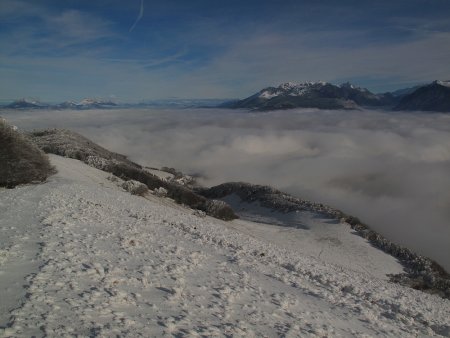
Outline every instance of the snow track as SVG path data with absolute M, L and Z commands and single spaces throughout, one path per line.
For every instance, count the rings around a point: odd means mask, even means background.
M 51 337 L 80 336 L 93 337 L 216 336 L 349 337 L 390 336 L 401 337 L 449 335 L 450 301 L 390 283 L 367 274 L 345 269 L 341 266 L 324 262 L 270 242 L 261 237 L 257 239 L 213 218 L 196 216 L 191 209 L 172 208 L 166 199 L 162 204 L 155 197 L 148 200 L 123 192 L 106 179 L 107 174 L 86 166 L 78 161 L 50 156 L 60 172 L 46 184 L 0 191 L 1 224 L 3 232 L 14 226 L 14 215 L 27 215 L 26 220 L 7 246 L 2 245 L 1 268 L 14 265 L 11 258 L 30 242 L 35 256 L 39 249 L 36 243 L 43 242 L 35 262 L 43 262 L 26 280 L 26 298 L 6 310 L 12 311 L 10 321 L 3 333 L 3 337 Z M 0 275 L 1 287 L 5 284 L 4 276 Z

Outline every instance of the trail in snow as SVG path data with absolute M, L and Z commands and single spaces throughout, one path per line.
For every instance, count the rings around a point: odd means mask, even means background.
M 252 236 L 249 229 L 242 231 L 235 225 L 207 217 L 197 217 L 191 209 L 172 208 L 170 201 L 160 202 L 155 197 L 148 200 L 123 192 L 106 179 L 107 174 L 87 166 L 78 161 L 50 156 L 60 172 L 44 185 L 0 191 L 1 207 L 9 209 L 9 217 L 2 216 L 2 230 L 16 225 L 13 215 L 29 212 L 20 230 L 25 234 L 31 226 L 43 245 L 35 260 L 43 262 L 36 272 L 26 278 L 27 294 L 22 305 L 12 311 L 9 325 L 2 336 L 38 336 L 61 337 L 65 335 L 100 336 L 238 336 L 335 337 L 392 336 L 399 337 L 449 335 L 450 301 L 387 282 L 370 274 L 346 269 L 342 266 L 308 256 L 269 240 L 264 236 Z M 14 245 L 23 239 L 18 231 L 10 246 L 4 246 L 7 255 L 0 266 L 14 265 L 11 259 L 21 248 Z M 21 197 L 13 203 L 16 195 Z
M 25 290 L 23 289 L 24 279 L 27 275 L 37 272 L 41 262 L 38 258 L 38 254 L 40 247 L 40 233 L 41 227 L 39 223 L 40 196 L 46 194 L 49 190 L 48 186 L 39 185 L 19 189 L 5 190 L 0 190 L 0 327 L 5 326 L 9 320 L 9 310 L 19 305 L 25 298 Z

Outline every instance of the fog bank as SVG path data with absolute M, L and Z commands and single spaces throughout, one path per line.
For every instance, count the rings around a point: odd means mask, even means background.
M 259 184 L 268 184 L 297 196 L 328 204 L 360 218 L 373 228 L 397 243 L 408 246 L 423 254 L 435 259 L 450 271 L 450 114 L 408 113 L 373 111 L 324 111 L 309 109 L 256 113 L 218 109 L 186 109 L 182 110 L 160 109 L 123 110 L 0 112 L 9 121 L 24 129 L 51 127 L 61 127 L 75 130 L 110 150 L 125 154 L 140 164 L 156 167 L 171 166 L 188 173 L 202 175 L 202 183 L 212 185 L 228 181 L 244 181 Z

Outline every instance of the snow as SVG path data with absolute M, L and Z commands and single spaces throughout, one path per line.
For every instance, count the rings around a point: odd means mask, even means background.
M 290 250 L 299 254 L 315 257 L 324 262 L 331 263 L 346 269 L 368 274 L 378 279 L 387 279 L 386 274 L 395 274 L 403 272 L 403 268 L 396 259 L 373 247 L 363 238 L 355 235 L 348 224 L 342 224 L 333 219 L 328 219 L 318 213 L 308 212 L 294 212 L 284 213 L 270 210 L 261 206 L 257 202 L 253 203 L 243 202 L 238 196 L 233 194 L 223 199 L 235 210 L 241 219 L 233 223 L 234 228 L 239 231 Z
M 307 81 L 302 83 L 288 82 L 284 83 L 279 85 L 278 88 L 283 90 L 287 90 L 300 89 L 307 87 L 316 86 L 323 86 L 327 84 L 327 82 L 323 81 Z
M 359 266 L 365 258 L 372 257 L 372 252 L 363 253 L 361 260 L 355 259 L 355 268 L 351 269 L 350 262 L 335 262 L 325 250 L 334 250 L 332 245 L 321 247 L 322 255 L 317 255 L 312 247 L 303 249 L 307 241 L 301 238 L 302 227 L 291 227 L 283 234 L 281 226 L 251 223 L 248 219 L 226 223 L 209 217 L 200 217 L 193 210 L 174 205 L 170 200 L 150 195 L 146 198 L 131 195 L 106 178 L 110 175 L 89 167 L 79 161 L 51 156 L 59 172 L 45 184 L 0 191 L 0 263 L 1 317 L 4 337 L 116 336 L 132 337 L 143 336 L 219 336 L 352 337 L 387 336 L 398 337 L 450 335 L 450 301 L 385 281 L 380 272 L 385 261 L 388 271 L 394 271 L 399 267 L 385 255 L 374 256 L 364 269 Z M 290 220 L 313 230 L 308 240 L 312 241 L 328 227 L 339 227 L 330 237 L 339 236 L 343 246 L 351 242 L 350 235 L 341 233 L 340 226 L 307 214 Z M 261 220 L 267 221 L 270 217 L 256 206 L 241 205 L 253 212 L 262 211 Z M 342 255 L 357 254 L 364 244 L 356 248 L 342 251 Z M 275 222 L 287 222 L 279 215 L 272 215 Z
M 440 86 L 450 87 L 450 81 L 437 81 L 437 84 L 442 85 Z
M 280 84 L 278 88 L 282 89 L 283 90 L 289 90 L 295 88 L 299 86 L 302 86 L 302 84 L 294 83 L 296 82 L 285 82 L 287 83 Z
M 91 98 L 85 98 L 87 99 L 83 99 L 82 102 L 81 100 L 79 104 L 82 105 L 88 105 L 93 104 L 98 102 L 98 101 Z
M 75 105 L 86 106 L 98 104 L 103 104 L 108 105 L 112 103 L 113 102 L 101 99 L 89 98 L 85 98 L 77 104 Z
M 267 91 L 263 91 L 259 96 L 261 98 L 266 99 L 270 99 L 274 97 L 278 96 L 282 93 L 281 92 L 277 92 L 271 93 Z
M 172 174 L 165 171 L 160 170 L 153 168 L 149 168 L 147 167 L 143 169 L 147 170 L 146 171 L 154 175 L 163 180 L 168 181 L 174 179 L 175 175 Z
M 287 94 L 290 96 L 302 96 L 308 93 L 313 87 L 322 86 L 326 85 L 328 83 L 321 81 L 316 82 L 307 82 L 301 83 L 287 82 L 279 85 L 275 90 L 272 88 L 269 90 L 264 90 L 259 94 L 259 98 L 266 99 L 268 100 L 274 97 Z

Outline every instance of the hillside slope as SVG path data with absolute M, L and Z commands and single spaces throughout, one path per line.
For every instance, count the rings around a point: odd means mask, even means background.
M 208 215 L 225 220 L 235 219 L 236 216 L 228 205 L 223 202 L 207 199 L 195 193 L 190 189 L 176 181 L 168 181 L 162 179 L 147 169 L 127 159 L 126 156 L 112 152 L 96 144 L 85 137 L 73 131 L 61 129 L 45 129 L 47 130 L 35 131 L 29 135 L 35 143 L 45 152 L 63 156 L 80 160 L 92 167 L 111 173 L 126 180 L 133 180 L 141 182 L 151 189 L 164 189 L 167 196 L 173 199 L 180 204 L 184 204 L 196 209 L 206 212 Z
M 23 283 L 4 284 L 6 280 L 0 278 L 2 295 L 7 294 L 18 303 L 1 311 L 13 311 L 3 333 L 5 337 L 28 336 L 62 336 L 66 335 L 135 337 L 140 336 L 295 336 L 310 337 L 393 336 L 398 337 L 450 335 L 450 302 L 445 299 L 391 283 L 368 272 L 355 271 L 310 255 L 304 255 L 266 236 L 255 235 L 237 228 L 237 221 L 225 222 L 199 214 L 195 211 L 151 195 L 147 199 L 128 194 L 106 178 L 109 174 L 87 166 L 80 161 L 50 155 L 59 172 L 45 184 L 0 191 L 0 208 L 3 216 L 0 220 L 1 268 L 3 276 L 26 270 L 23 265 L 30 257 L 37 263 Z M 35 248 L 26 255 L 22 253 L 22 247 Z M 14 223 L 14 215 L 24 215 L 20 222 Z M 26 297 L 19 289 L 22 284 L 26 284 Z M 381 265 L 384 259 L 381 255 L 378 260 Z

